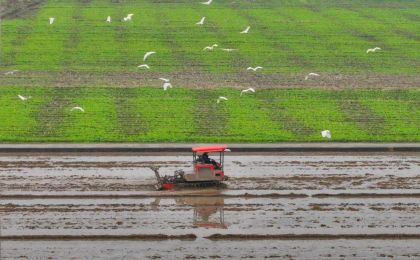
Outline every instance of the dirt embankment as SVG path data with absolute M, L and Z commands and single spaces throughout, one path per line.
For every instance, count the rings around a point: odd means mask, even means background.
M 44 2 L 44 0 L 0 0 L 0 19 L 10 19 L 27 16 L 31 14 L 39 8 Z

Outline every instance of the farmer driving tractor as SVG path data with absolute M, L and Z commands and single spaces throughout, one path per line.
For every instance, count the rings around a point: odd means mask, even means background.
M 220 164 L 215 161 L 215 160 L 210 158 L 207 152 L 204 153 L 200 156 L 199 157 L 197 161 L 205 164 L 213 164 L 215 169 L 220 169 Z

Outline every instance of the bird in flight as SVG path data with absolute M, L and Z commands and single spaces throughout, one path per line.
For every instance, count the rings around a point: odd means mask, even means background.
M 142 64 L 136 67 L 140 68 L 144 68 L 149 69 L 151 68 L 146 64 Z
M 169 88 L 172 88 L 173 87 L 171 83 L 169 82 L 165 82 L 164 81 L 163 86 L 164 91 L 165 91 Z
M 82 112 L 86 112 L 85 111 L 82 107 L 77 106 L 72 108 L 71 107 L 71 111 L 78 110 Z
M 161 80 L 165 82 L 169 82 L 170 80 L 166 78 L 158 78 Z
M 213 0 L 209 0 L 206 2 L 202 2 L 202 4 L 206 5 L 210 5 L 211 4 Z
M 125 21 L 127 21 L 132 20 L 132 16 L 135 14 L 128 14 L 127 16 L 122 19 Z
M 255 93 L 255 89 L 253 88 L 247 88 L 249 89 L 242 90 L 240 95 L 241 97 L 243 93 L 251 92 Z
M 200 21 L 195 24 L 199 25 L 203 25 L 206 18 L 207 17 L 202 17 Z
M 30 96 L 26 97 L 19 94 L 18 96 L 20 100 L 21 99 L 23 101 L 25 101 L 30 98 L 32 97 Z
M 321 131 L 321 135 L 324 139 L 325 138 L 331 139 L 331 131 L 329 130 L 325 130 Z
M 19 71 L 17 70 L 13 70 L 11 71 L 5 72 L 4 75 L 12 75 L 17 72 Z
M 218 47 L 218 44 L 214 44 L 211 46 L 207 46 L 204 48 L 202 49 L 204 50 L 208 50 L 212 51 L 215 47 Z
M 307 80 L 311 77 L 316 77 L 321 76 L 319 74 L 315 73 L 308 73 L 310 74 L 306 75 L 305 80 Z
M 237 49 L 223 48 L 222 49 L 223 51 L 228 52 L 232 52 L 237 50 Z
M 150 52 L 147 52 L 144 56 L 143 60 L 146 61 L 146 59 L 150 56 L 154 54 L 156 54 L 156 52 L 152 51 L 148 51 Z
M 258 70 L 264 68 L 260 66 L 258 66 L 254 68 L 252 67 L 248 67 L 247 70 L 253 70 L 254 72 Z
M 106 20 L 106 22 L 111 23 L 112 19 L 111 20 L 111 16 L 108 16 Z
M 217 103 L 220 103 L 222 100 L 227 101 L 228 99 L 227 98 L 223 96 L 219 96 L 218 100 L 217 98 Z
M 54 23 L 55 19 L 54 17 L 49 17 L 49 23 L 50 25 Z
M 379 47 L 374 47 L 376 48 L 367 49 L 366 53 L 372 52 L 376 52 L 377 50 L 381 50 L 381 48 Z
M 248 27 L 239 33 L 243 34 L 247 34 L 249 31 L 251 27 L 249 25 Z

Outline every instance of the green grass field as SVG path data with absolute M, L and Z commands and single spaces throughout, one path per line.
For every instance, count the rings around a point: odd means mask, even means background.
M 179 0 L 33 0 L 0 0 L 0 5 L 8 7 L 0 24 L 0 142 L 40 142 L 49 141 L 90 142 L 251 142 L 322 141 L 320 130 L 331 129 L 333 136 L 332 141 L 420 141 L 420 35 L 420 0 L 324 0 L 252 0 L 230 1 L 215 0 L 210 6 L 202 5 L 201 1 Z M 175 88 L 165 91 L 158 87 L 161 83 L 157 77 L 170 77 Z M 147 51 L 157 51 L 145 62 L 152 67 L 148 70 L 137 69 Z M 258 90 L 255 94 L 239 96 L 240 90 L 252 86 Z M 318 78 L 304 81 L 304 76 L 311 71 L 322 75 Z M 255 73 L 246 72 L 246 67 L 259 65 L 265 68 Z M 217 43 L 220 47 L 205 53 L 203 47 Z M 87 112 L 70 111 L 70 107 L 81 105 Z M 215 103 L 218 96 L 227 96 L 229 100 L 220 104 Z M 366 49 L 381 46 L 381 51 L 367 54 Z M 122 18 L 130 13 L 134 15 L 131 21 L 123 22 Z M 19 100 L 17 94 L 33 97 L 26 101 Z M 206 19 L 204 26 L 195 25 L 204 15 Z M 239 33 L 248 26 L 252 26 L 248 35 Z M 19 70 L 14 75 L 3 75 L 10 70 Z M 55 23 L 49 25 L 48 17 L 56 17 Z M 221 48 L 234 48 L 234 52 L 225 52 Z M 112 17 L 112 23 L 104 22 L 108 16 Z
M 134 89 L 112 88 L 43 88 L 1 87 L 0 92 L 2 107 L 0 111 L 0 142 L 63 141 L 75 142 L 122 141 L 157 142 L 267 142 L 290 141 L 322 141 L 320 131 L 326 129 L 332 130 L 332 141 L 420 141 L 420 90 L 390 90 L 361 90 L 343 91 L 299 89 L 268 89 L 240 96 L 240 90 L 229 88 L 210 90 L 179 88 L 171 89 L 165 92 L 158 88 L 147 87 Z M 217 104 L 215 99 L 220 96 L 225 96 L 230 100 Z M 82 106 L 86 112 L 69 111 L 74 106 Z M 29 100 L 21 101 L 17 94 L 32 96 Z
M 202 71 L 218 73 L 230 73 L 241 72 L 249 66 L 264 66 L 262 73 L 290 73 L 314 71 L 326 73 L 361 73 L 418 74 L 419 60 L 420 2 L 412 0 L 320 1 L 251 0 L 233 1 L 216 1 L 210 6 L 201 5 L 198 1 L 185 0 L 181 1 L 129 0 L 112 1 L 102 0 L 48 0 L 41 8 L 22 18 L 2 20 L 1 35 L 0 69 L 17 69 L 25 71 L 136 72 L 145 52 L 153 50 L 159 53 L 148 61 L 153 72 L 191 72 Z M 212 52 L 202 52 L 203 47 L 216 43 L 221 47 Z M 365 50 L 379 45 L 383 51 L 367 55 Z M 126 23 L 120 20 L 129 13 L 134 13 L 133 20 Z M 203 16 L 207 18 L 203 27 L 194 24 Z M 220 48 L 234 48 L 239 51 L 230 53 L 223 52 Z M 251 29 L 249 34 L 238 33 L 249 25 Z M 57 18 L 53 25 L 48 25 L 49 16 Z M 112 24 L 104 21 L 109 14 L 113 19 Z

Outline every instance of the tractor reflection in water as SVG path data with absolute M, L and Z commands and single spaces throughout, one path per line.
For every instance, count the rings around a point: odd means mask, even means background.
M 177 206 L 188 206 L 193 208 L 193 226 L 197 227 L 206 228 L 210 228 L 227 229 L 227 225 L 224 219 L 224 197 L 184 197 L 182 198 L 176 198 L 175 202 Z M 153 210 L 159 210 L 161 198 L 156 198 L 151 204 Z
M 197 227 L 208 228 L 214 228 L 227 229 L 227 226 L 224 221 L 224 198 L 220 197 L 190 197 L 184 198 L 176 199 L 176 205 L 188 205 L 194 207 L 193 225 Z

